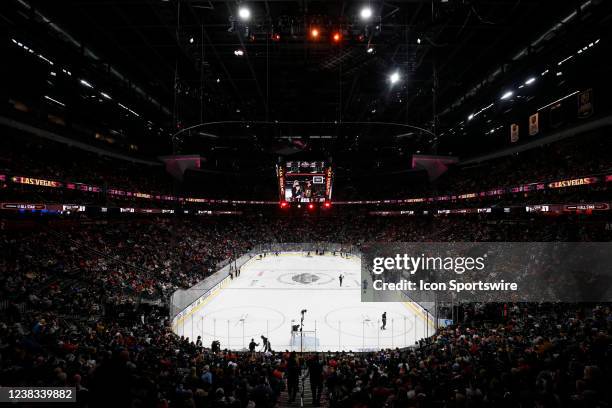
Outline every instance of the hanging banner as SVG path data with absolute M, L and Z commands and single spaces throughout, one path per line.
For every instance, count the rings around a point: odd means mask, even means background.
M 517 124 L 511 124 L 510 128 L 511 132 L 511 137 L 510 139 L 513 144 L 519 140 L 519 125 Z
M 537 111 L 536 113 L 530 116 L 529 119 L 529 135 L 532 136 L 536 135 L 539 131 L 539 114 Z
M 586 118 L 590 117 L 593 113 L 593 89 L 588 89 L 578 94 L 578 118 Z

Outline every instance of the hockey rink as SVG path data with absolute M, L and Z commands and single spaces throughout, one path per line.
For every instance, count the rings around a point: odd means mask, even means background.
M 433 325 L 412 303 L 361 303 L 360 264 L 359 258 L 352 257 L 348 259 L 332 255 L 313 255 L 308 257 L 301 253 L 282 253 L 278 255 L 270 254 L 260 259 L 254 258 L 242 266 L 240 275 L 215 294 L 201 307 L 183 319 L 182 323 L 173 329 L 179 335 L 183 335 L 194 341 L 198 336 L 202 337 L 204 345 L 208 347 L 214 339 L 219 340 L 222 349 L 246 350 L 252 338 L 259 344 L 258 351 L 262 348 L 261 334 L 269 339 L 273 350 L 318 351 L 361 351 L 413 345 L 417 340 L 433 333 Z M 302 335 L 291 335 L 291 326 L 300 324 L 301 312 L 305 309 Z M 387 313 L 386 330 L 382 330 L 381 314 Z M 339 281 L 340 274 L 344 276 L 342 287 Z

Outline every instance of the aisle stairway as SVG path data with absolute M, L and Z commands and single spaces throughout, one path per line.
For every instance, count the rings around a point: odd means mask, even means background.
M 312 395 L 309 376 L 307 369 L 302 372 L 299 388 L 296 396 L 296 400 L 292 403 L 288 403 L 288 394 L 287 390 L 282 392 L 279 398 L 276 408 L 289 408 L 312 407 Z M 329 404 L 327 392 L 324 386 L 323 389 L 319 407 L 328 408 Z M 303 392 L 303 402 L 302 404 L 300 396 Z

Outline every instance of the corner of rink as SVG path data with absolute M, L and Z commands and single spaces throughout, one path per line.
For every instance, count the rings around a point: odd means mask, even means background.
M 308 351 L 368 351 L 385 348 L 408 347 L 434 332 L 432 320 L 418 307 L 410 302 L 361 302 L 360 261 L 359 256 L 328 252 L 321 254 L 313 252 L 269 252 L 254 256 L 243 264 L 233 278 L 227 278 L 214 292 L 200 298 L 198 306 L 181 315 L 173 326 L 174 332 L 195 342 L 199 336 L 206 347 L 218 340 L 222 349 L 246 350 L 251 342 L 257 343 L 257 350 L 263 350 L 265 337 L 273 350 Z M 383 323 L 382 313 L 386 313 L 386 323 Z

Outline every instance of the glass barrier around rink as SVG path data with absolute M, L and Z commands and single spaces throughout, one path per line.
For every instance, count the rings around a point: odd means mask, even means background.
M 204 279 L 189 289 L 180 289 L 176 291 L 170 296 L 169 305 L 169 310 L 170 318 L 174 324 L 177 317 L 184 316 L 191 308 L 196 307 L 208 297 L 213 294 L 221 287 L 227 284 L 226 280 L 229 276 L 230 272 L 241 267 L 251 259 L 263 253 L 284 252 L 316 252 L 316 251 L 348 253 L 359 257 L 361 253 L 357 247 L 352 245 L 346 245 L 335 243 L 323 243 L 274 243 L 258 245 L 246 253 L 236 258 L 227 259 L 217 264 L 217 271 Z
M 414 346 L 421 340 L 434 334 L 434 328 L 431 321 L 426 322 L 423 318 L 416 315 L 390 319 L 386 325 L 386 330 L 380 330 L 382 323 L 380 319 L 374 320 L 358 318 L 330 321 L 310 321 L 301 332 L 288 330 L 286 322 L 274 319 L 240 318 L 228 319 L 192 314 L 177 323 L 174 328 L 176 334 L 194 342 L 199 340 L 203 346 L 212 348 L 213 341 L 217 341 L 220 348 L 241 351 L 247 351 L 251 342 L 255 342 L 255 351 L 282 351 L 311 352 L 344 351 L 364 352 L 392 348 L 405 348 Z M 262 336 L 268 339 L 270 348 L 266 348 Z
M 289 329 L 290 324 L 279 317 L 272 318 L 236 316 L 232 318 L 219 318 L 199 312 L 216 294 L 231 282 L 230 272 L 240 268 L 248 261 L 265 253 L 286 252 L 311 253 L 340 253 L 361 258 L 361 251 L 356 246 L 333 243 L 275 243 L 264 245 L 259 245 L 236 259 L 230 259 L 222 262 L 218 271 L 187 290 L 176 290 L 170 298 L 170 316 L 174 333 L 195 342 L 199 338 L 204 347 L 211 347 L 213 341 L 218 341 L 221 349 L 248 350 L 252 341 L 257 344 L 256 351 L 264 351 L 263 336 L 268 338 L 274 351 L 285 350 L 304 352 L 321 351 L 370 351 L 383 348 L 410 347 L 422 339 L 433 335 L 435 331 L 435 319 L 427 311 L 411 315 L 390 317 L 384 330 L 380 330 L 382 324 L 380 320 L 358 316 L 338 320 L 308 321 L 301 331 L 293 332 Z

